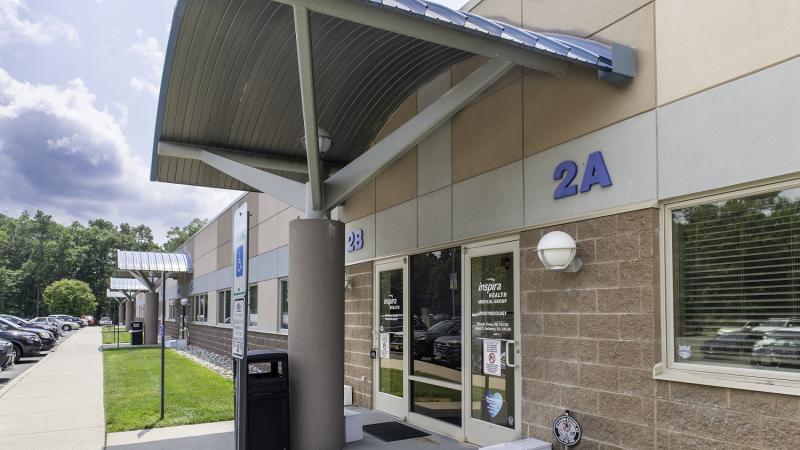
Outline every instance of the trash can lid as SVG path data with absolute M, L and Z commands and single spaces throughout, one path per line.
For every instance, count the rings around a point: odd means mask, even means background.
M 278 349 L 261 349 L 257 350 L 249 350 L 247 356 L 248 360 L 273 359 L 269 357 L 285 358 L 288 356 L 286 351 Z

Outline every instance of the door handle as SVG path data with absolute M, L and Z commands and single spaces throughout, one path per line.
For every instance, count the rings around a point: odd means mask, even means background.
M 511 356 L 513 352 L 509 350 L 509 345 L 513 345 L 515 350 L 516 346 L 516 342 L 512 340 L 506 340 L 505 343 L 506 365 L 508 367 L 516 367 L 516 361 L 513 362 L 515 363 L 510 362 L 511 360 Z

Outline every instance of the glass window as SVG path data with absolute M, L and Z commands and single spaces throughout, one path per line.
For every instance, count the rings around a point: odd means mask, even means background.
M 796 371 L 800 365 L 800 248 L 800 189 L 794 188 L 670 209 L 672 262 L 672 294 L 674 325 L 674 360 L 681 363 L 752 368 L 763 370 Z
M 176 311 L 176 304 L 179 304 L 180 300 L 178 299 L 174 299 L 170 301 L 169 305 L 170 307 L 168 319 L 175 320 L 177 316 Z
M 218 291 L 218 309 L 217 307 L 218 315 L 217 322 L 219 323 L 230 324 L 231 316 L 231 290 L 227 290 L 223 291 Z
M 379 327 L 381 348 L 379 362 L 380 368 L 379 391 L 385 393 L 399 397 L 403 397 L 403 295 L 403 268 L 383 271 L 379 273 Z M 384 349 L 383 345 L 388 345 L 388 349 Z
M 279 325 L 280 329 L 284 330 L 288 330 L 288 278 L 283 278 L 278 281 L 279 287 L 279 303 L 280 307 L 279 312 Z
M 461 426 L 462 420 L 462 410 L 461 391 L 418 381 L 411 381 L 410 386 L 412 398 L 411 410 L 416 413 L 435 418 L 457 426 Z
M 258 285 L 251 285 L 249 288 L 248 307 L 249 305 L 249 326 L 256 326 L 258 323 Z
M 207 294 L 201 294 L 193 297 L 194 317 L 194 322 L 206 322 L 207 320 L 208 298 Z

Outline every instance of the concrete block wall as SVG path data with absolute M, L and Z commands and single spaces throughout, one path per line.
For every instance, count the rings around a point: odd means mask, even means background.
M 580 422 L 584 433 L 579 449 L 747 449 L 797 449 L 800 445 L 800 401 L 799 397 L 653 380 L 652 367 L 661 360 L 658 231 L 658 209 L 646 209 L 522 232 L 520 237 L 521 257 L 523 430 L 525 435 L 553 442 L 552 420 L 568 408 Z M 575 237 L 584 266 L 578 273 L 559 273 L 544 270 L 536 254 L 535 247 L 542 234 L 553 230 L 564 231 Z
M 346 279 L 350 286 L 345 290 L 345 384 L 352 386 L 353 390 L 353 401 L 355 405 L 371 408 L 372 404 L 372 360 L 369 353 L 372 348 L 373 301 L 373 262 L 366 262 L 345 267 Z

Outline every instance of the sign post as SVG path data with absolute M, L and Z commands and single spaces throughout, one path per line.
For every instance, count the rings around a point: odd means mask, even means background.
M 233 259 L 232 318 L 232 355 L 234 359 L 235 371 L 235 420 L 236 450 L 245 450 L 247 446 L 246 437 L 246 390 L 248 370 L 246 358 L 247 352 L 248 313 L 249 309 L 248 300 L 248 272 L 249 214 L 246 202 L 234 212 L 233 219 L 232 253 Z

